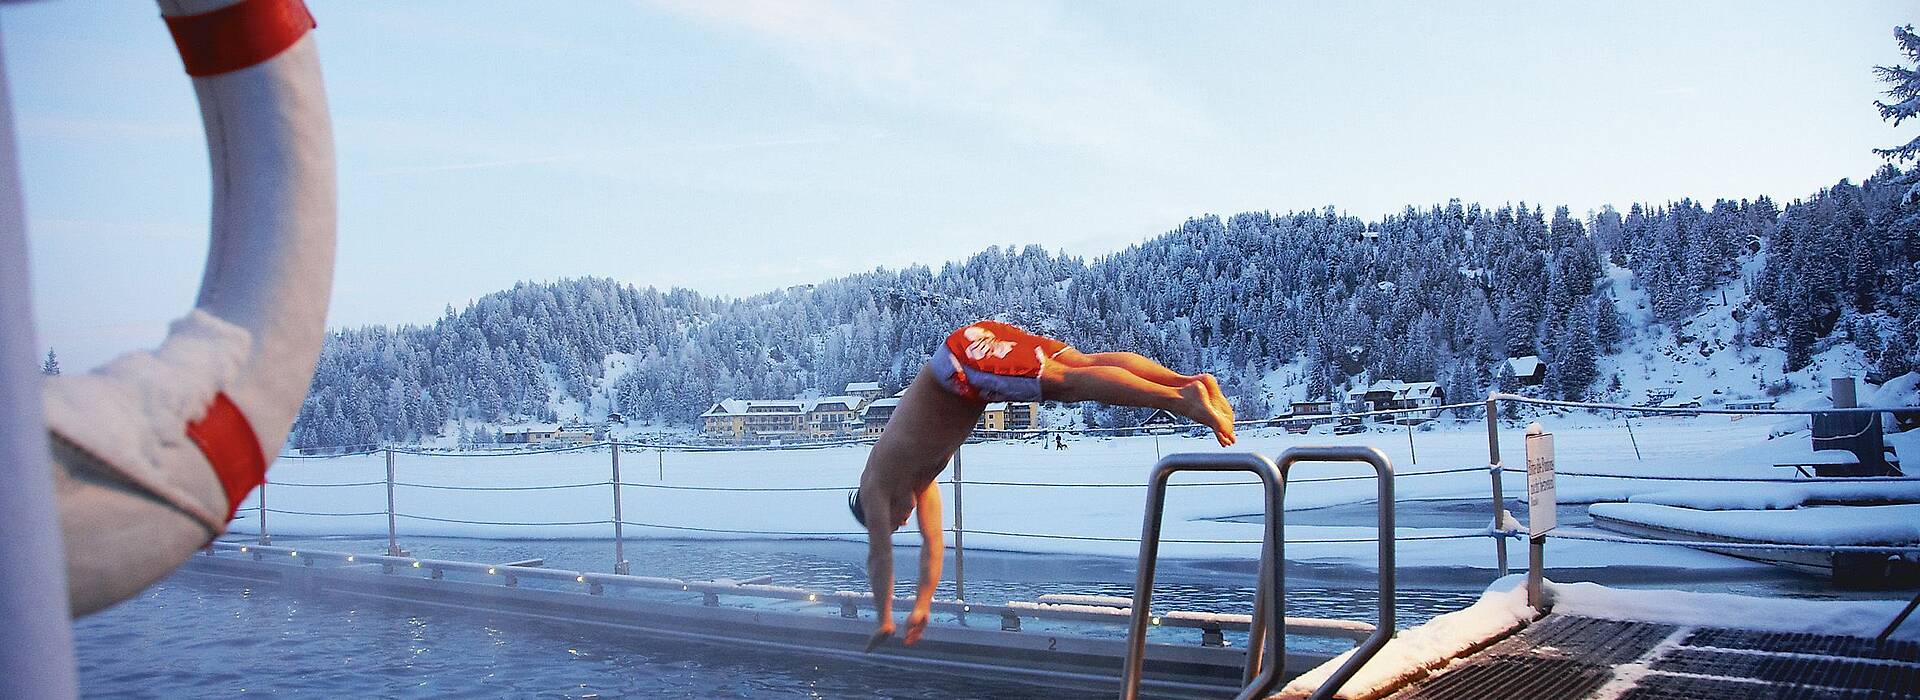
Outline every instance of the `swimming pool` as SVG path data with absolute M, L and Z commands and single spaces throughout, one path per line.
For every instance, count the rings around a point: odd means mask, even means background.
M 982 676 L 908 670 L 823 656 L 769 653 L 724 645 L 657 640 L 629 632 L 591 629 L 472 611 L 433 609 L 335 594 L 305 594 L 274 586 L 184 574 L 168 579 L 133 600 L 75 624 L 83 687 L 88 695 L 123 697 L 194 697 L 262 694 L 340 697 L 885 697 L 908 698 L 1108 697 L 1111 693 L 1033 686 Z M 863 545 L 843 542 L 693 541 L 649 540 L 629 543 L 627 553 L 636 573 L 681 578 L 772 576 L 776 583 L 824 590 L 864 588 Z M 969 552 L 968 595 L 975 601 L 1031 600 L 1043 593 L 1131 594 L 1132 562 L 1098 557 L 1063 557 Z M 606 542 L 419 538 L 404 543 L 415 555 L 492 562 L 541 557 L 551 566 L 605 569 Z M 1175 566 L 1165 572 L 1156 599 L 1184 608 L 1246 613 L 1251 608 L 1251 575 Z M 1290 613 L 1372 620 L 1372 590 L 1297 586 L 1289 589 Z M 1478 591 L 1406 591 L 1399 597 L 1403 627 L 1465 604 Z M 276 543 L 347 551 L 380 552 L 385 539 L 276 539 Z M 940 595 L 952 595 L 948 580 Z

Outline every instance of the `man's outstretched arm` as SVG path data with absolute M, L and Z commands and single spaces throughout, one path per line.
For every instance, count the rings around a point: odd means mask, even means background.
M 928 484 L 916 499 L 917 520 L 923 540 L 920 555 L 919 577 L 914 606 L 908 617 L 904 642 L 909 645 L 916 643 L 923 633 L 930 617 L 930 604 L 941 577 L 944 558 L 942 503 L 937 482 Z
M 862 503 L 869 537 L 869 554 L 867 563 L 874 608 L 876 612 L 877 628 L 870 638 L 865 650 L 869 652 L 894 633 L 895 627 L 891 613 L 892 596 L 894 581 L 891 535 L 891 526 L 895 521 L 885 498 L 873 498 Z

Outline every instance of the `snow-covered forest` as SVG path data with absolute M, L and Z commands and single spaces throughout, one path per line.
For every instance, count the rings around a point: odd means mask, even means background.
M 1680 324 L 1736 284 L 1757 302 L 1734 313 L 1736 342 L 1784 350 L 1790 372 L 1828 344 L 1855 343 L 1879 376 L 1897 376 L 1920 364 L 1920 203 L 1905 197 L 1917 177 L 1889 165 L 1860 185 L 1845 181 L 1783 207 L 1765 198 L 1635 205 L 1574 216 L 1564 206 L 1447 204 L 1366 221 L 1336 211 L 1207 215 L 1123 251 L 1089 260 L 1029 246 L 996 247 L 939 268 L 882 269 L 738 300 L 636 287 L 604 278 L 523 284 L 447 312 L 432 325 L 341 330 L 330 337 L 298 423 L 295 448 L 348 445 L 444 435 L 459 425 L 599 418 L 611 409 L 633 420 L 688 427 L 713 401 L 730 397 L 787 397 L 813 390 L 830 394 L 851 380 L 903 386 L 946 332 L 977 317 L 993 317 L 1052 334 L 1088 350 L 1128 349 L 1159 358 L 1177 369 L 1217 373 L 1242 417 L 1269 417 L 1291 399 L 1327 397 L 1360 380 L 1437 380 L 1451 398 L 1481 396 L 1502 381 L 1503 358 L 1539 354 L 1549 365 L 1545 394 L 1559 398 L 1608 398 L 1619 384 L 1599 375 L 1600 359 L 1636 336 Z M 1625 268 L 1649 301 L 1651 324 L 1636 324 L 1603 282 L 1611 265 Z M 1094 426 L 1132 419 L 1131 415 L 1089 408 L 1083 415 Z

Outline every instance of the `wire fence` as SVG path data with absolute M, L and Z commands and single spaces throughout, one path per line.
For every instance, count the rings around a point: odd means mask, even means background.
M 617 440 L 525 449 L 455 452 L 411 447 L 352 445 L 345 448 L 369 448 L 324 455 L 283 455 L 283 459 L 334 459 L 383 455 L 387 463 L 386 479 L 331 482 L 268 481 L 253 506 L 263 545 L 268 539 L 267 515 L 334 518 L 388 517 L 388 539 L 397 550 L 399 521 L 494 527 L 612 527 L 617 572 L 625 573 L 624 528 L 662 531 L 761 537 L 860 538 L 866 531 L 720 527 L 707 523 L 650 522 L 621 516 L 622 492 L 628 489 L 663 492 L 761 493 L 851 493 L 852 485 L 729 486 L 635 482 L 620 477 L 620 455 L 648 451 L 656 453 L 797 450 L 871 444 L 868 438 L 789 445 L 753 446 L 712 446 Z M 1505 481 L 1528 472 L 1503 466 L 1500 454 L 1501 402 L 1534 405 L 1557 411 L 1620 412 L 1649 414 L 1793 416 L 1819 414 L 1879 414 L 1920 412 L 1920 407 L 1868 407 L 1814 410 L 1761 408 L 1747 409 L 1647 406 L 1549 400 L 1508 394 L 1492 394 L 1488 400 L 1238 422 L 1237 426 L 1274 427 L 1282 420 L 1350 421 L 1381 417 L 1430 419 L 1450 410 L 1483 410 L 1488 429 L 1489 451 L 1486 463 L 1395 473 L 1395 480 L 1413 480 L 1471 473 L 1488 473 L 1492 480 L 1482 483 L 1492 496 L 1488 522 L 1500 525 L 1440 532 L 1374 533 L 1370 536 L 1285 539 L 1289 545 L 1375 544 L 1382 535 L 1404 542 L 1488 539 L 1495 543 L 1502 572 L 1507 568 L 1505 542 L 1522 534 L 1504 508 Z M 538 492 L 608 488 L 614 517 L 564 520 L 497 520 L 406 512 L 396 507 L 396 491 L 408 489 L 460 492 Z M 601 450 L 611 454 L 608 479 L 515 485 L 479 485 L 398 479 L 394 462 L 395 455 L 423 458 L 477 459 L 553 455 Z M 1146 482 L 1093 482 L 963 479 L 957 467 L 936 484 L 953 490 L 953 526 L 944 530 L 954 536 L 956 557 L 964 557 L 963 535 L 1017 539 L 1138 544 L 1138 537 L 1082 533 L 1034 532 L 964 527 L 963 488 L 1046 489 L 1147 489 Z M 1801 542 L 1736 542 L 1705 539 L 1666 539 L 1561 529 L 1551 536 L 1564 539 L 1617 544 L 1697 548 L 1715 551 L 1761 550 L 1907 554 L 1920 551 L 1920 543 L 1812 544 Z M 1603 471 L 1556 471 L 1557 478 L 1661 482 L 1720 483 L 1865 484 L 1920 483 L 1920 478 L 1901 476 L 1857 476 L 1841 480 L 1786 476 L 1667 473 L 1611 473 Z M 327 512 L 267 507 L 267 490 L 285 487 L 300 489 L 369 488 L 379 486 L 387 489 L 386 509 Z M 1140 433 L 1141 427 L 978 432 L 979 439 L 1019 441 L 1040 435 Z M 1161 542 L 1198 545 L 1259 545 L 1259 538 L 1164 538 Z M 1374 474 L 1289 478 L 1289 485 L 1374 480 Z M 1256 480 L 1169 483 L 1174 489 L 1257 486 Z M 1408 451 L 1414 447 L 1410 424 Z

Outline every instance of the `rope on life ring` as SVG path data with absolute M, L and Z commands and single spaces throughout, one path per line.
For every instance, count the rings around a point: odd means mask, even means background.
M 174 323 L 158 350 L 128 353 L 84 375 L 49 377 L 43 389 L 67 553 L 69 590 L 76 615 L 100 609 L 145 587 L 225 530 L 239 503 L 265 479 L 266 466 L 282 446 L 303 401 L 320 351 L 331 284 L 336 222 L 336 193 L 331 128 L 311 30 L 317 25 L 301 0 L 158 0 L 196 91 L 207 137 L 212 177 L 212 215 L 208 258 L 194 309 Z

